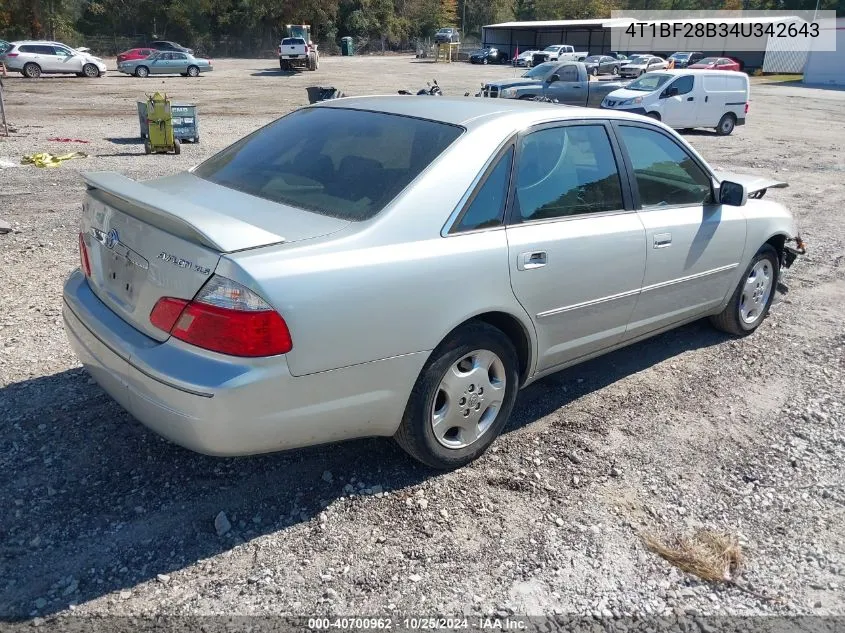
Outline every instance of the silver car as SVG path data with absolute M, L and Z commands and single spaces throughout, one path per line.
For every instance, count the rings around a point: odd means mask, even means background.
M 107 73 L 107 66 L 103 60 L 90 54 L 89 49 L 75 49 L 61 43 L 50 41 L 20 41 L 10 43 L 0 56 L 1 60 L 8 70 L 19 72 L 28 78 L 37 79 L 43 74 L 75 74 L 82 77 L 97 78 Z
M 157 51 L 145 58 L 139 59 L 125 60 L 118 63 L 117 70 L 122 73 L 133 75 L 142 78 L 152 75 L 175 74 L 192 77 L 197 77 L 203 72 L 209 72 L 213 70 L 213 66 L 210 60 L 202 58 L 198 58 L 187 52 L 175 51 Z
M 629 114 L 506 100 L 395 97 L 340 98 L 300 109 L 260 129 L 187 172 L 141 183 L 111 172 L 87 174 L 79 238 L 81 265 L 64 287 L 64 317 L 68 337 L 81 362 L 108 393 L 145 425 L 184 447 L 212 455 L 253 454 L 365 436 L 393 436 L 413 457 L 435 468 L 457 468 L 480 455 L 505 426 L 520 388 L 550 373 L 705 316 L 731 335 L 750 334 L 765 320 L 782 266 L 789 266 L 803 248 L 790 213 L 780 204 L 759 198 L 778 181 L 717 174 L 680 136 L 659 122 Z

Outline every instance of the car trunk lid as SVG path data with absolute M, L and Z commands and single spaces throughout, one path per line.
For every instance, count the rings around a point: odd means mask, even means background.
M 150 323 L 150 313 L 158 300 L 165 296 L 191 300 L 214 271 L 222 254 L 321 236 L 345 227 L 348 222 L 268 202 L 204 181 L 189 174 L 143 183 L 137 182 L 115 173 L 101 172 L 83 175 L 88 188 L 84 201 L 81 230 L 88 252 L 91 271 L 88 281 L 94 292 L 111 309 L 129 323 L 152 338 L 163 341 L 170 336 Z M 288 229 L 289 238 L 281 232 L 283 227 Z

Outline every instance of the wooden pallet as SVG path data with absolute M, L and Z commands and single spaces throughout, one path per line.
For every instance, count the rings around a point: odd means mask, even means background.
M 460 44 L 450 43 L 448 44 L 436 44 L 436 57 L 435 61 L 438 62 L 442 60 L 451 63 L 452 61 L 457 59 L 457 54 Z

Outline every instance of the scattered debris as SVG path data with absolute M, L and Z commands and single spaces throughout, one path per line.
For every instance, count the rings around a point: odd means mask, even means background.
M 214 520 L 214 525 L 218 536 L 223 536 L 231 530 L 231 524 L 229 520 L 224 511 L 220 511 L 216 516 Z
M 43 152 L 24 156 L 21 160 L 21 164 L 25 165 L 30 164 L 40 168 L 49 167 L 56 167 L 60 166 L 62 162 L 77 158 L 88 158 L 87 154 L 80 152 L 76 152 L 60 155 L 54 155 Z
M 683 571 L 694 575 L 704 580 L 714 582 L 730 582 L 736 578 L 743 562 L 743 555 L 737 538 L 708 530 L 699 530 L 692 538 L 681 537 L 665 540 L 649 533 L 643 533 L 641 537 L 647 548 Z

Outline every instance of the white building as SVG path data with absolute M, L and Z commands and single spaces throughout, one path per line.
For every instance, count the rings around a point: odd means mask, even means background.
M 845 86 L 845 18 L 837 18 L 834 25 L 826 28 L 836 28 L 836 51 L 822 51 L 814 50 L 809 53 L 804 70 L 804 82 L 808 84 Z

